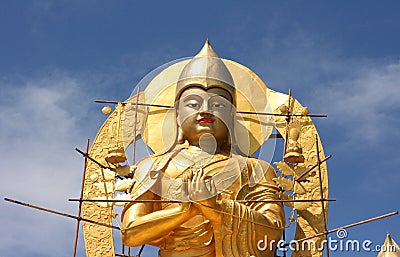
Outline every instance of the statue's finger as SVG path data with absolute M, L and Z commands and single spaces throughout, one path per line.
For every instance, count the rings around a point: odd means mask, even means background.
M 199 192 L 201 189 L 200 185 L 201 187 L 201 185 L 199 181 L 197 180 L 193 182 L 194 184 L 195 192 Z
M 200 168 L 198 172 L 199 180 L 204 180 L 204 173 L 203 168 Z
M 192 187 L 192 183 L 194 182 L 189 181 L 188 183 L 187 181 L 187 186 L 189 198 L 190 198 L 193 190 Z
M 186 173 L 185 172 L 182 176 L 182 180 L 183 182 L 187 182 L 188 181 L 188 177 Z
M 214 180 L 212 179 L 210 179 L 210 186 L 211 186 L 210 190 L 211 188 L 210 192 L 213 196 L 217 194 L 217 191 Z
M 191 181 L 193 178 L 193 173 L 192 169 L 189 169 L 186 173 L 188 180 L 189 181 Z
M 199 181 L 200 179 L 200 175 L 199 171 L 197 172 L 196 172 L 194 176 L 192 181 L 193 183 L 193 187 L 194 191 L 199 191 L 200 189 L 199 185 L 200 185 Z
M 199 181 L 200 177 L 200 170 L 196 170 L 198 171 L 195 171 L 193 179 L 193 181 Z
M 187 181 L 183 181 L 182 186 L 182 190 L 187 196 L 189 194 L 188 187 L 188 182 Z

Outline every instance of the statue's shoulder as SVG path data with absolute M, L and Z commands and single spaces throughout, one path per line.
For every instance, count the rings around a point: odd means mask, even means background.
M 136 200 L 140 199 L 145 200 L 151 200 L 155 197 L 152 189 L 156 182 L 158 177 L 160 164 L 164 162 L 169 159 L 167 152 L 162 154 L 154 154 L 146 157 L 140 160 L 136 165 L 135 170 L 133 174 L 134 183 L 132 187 L 130 192 L 130 196 L 131 200 Z M 127 210 L 135 203 L 133 202 L 126 204 L 122 213 L 122 218 Z
M 255 168 L 269 169 L 273 169 L 273 167 L 267 161 L 254 157 L 246 157 L 246 161 L 248 165 L 249 166 Z
M 275 170 L 271 165 L 271 164 L 261 159 L 260 159 L 253 157 L 247 157 L 246 161 L 246 165 L 248 174 L 248 176 L 250 183 L 252 182 L 267 181 L 272 181 L 273 178 L 276 178 L 276 174 Z
M 139 161 L 136 166 L 135 173 L 134 175 L 136 180 L 143 181 L 144 178 L 148 176 L 152 173 L 157 172 L 162 170 L 168 162 L 170 158 L 170 154 L 168 153 L 164 153 L 160 154 L 154 154 L 146 157 Z
M 135 171 L 133 177 L 134 181 L 134 185 L 131 191 L 131 199 L 137 199 L 143 196 L 146 192 L 151 191 L 153 187 L 156 183 L 160 174 L 170 159 L 170 154 L 166 153 L 161 154 L 155 154 L 144 158 L 137 163 Z

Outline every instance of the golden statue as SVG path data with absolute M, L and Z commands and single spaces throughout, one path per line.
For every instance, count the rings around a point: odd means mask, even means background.
M 242 203 L 234 200 L 279 200 L 279 189 L 273 180 L 276 176 L 274 169 L 267 163 L 261 160 L 244 156 L 235 146 L 235 138 L 233 137 L 235 104 L 235 86 L 231 75 L 225 65 L 207 42 L 199 54 L 185 66 L 180 76 L 175 94 L 178 131 L 177 143 L 173 148 L 165 153 L 149 157 L 139 163 L 135 174 L 136 182 L 131 192 L 132 200 L 176 200 L 182 203 L 133 203 L 126 205 L 122 216 L 123 226 L 121 234 L 124 244 L 130 246 L 139 246 L 143 244 L 150 244 L 160 247 L 159 256 L 274 256 L 274 249 L 270 249 L 267 253 L 257 249 L 257 242 L 267 237 L 277 242 L 280 238 L 285 224 L 283 206 L 280 202 Z M 258 178 L 257 182 L 252 184 L 250 178 Z
M 321 188 L 318 172 L 311 172 L 296 179 L 306 170 L 314 167 L 324 155 L 318 134 L 312 121 L 307 115 L 293 117 L 289 123 L 286 114 L 308 114 L 308 110 L 290 96 L 268 89 L 259 77 L 248 68 L 236 62 L 219 58 L 208 41 L 195 57 L 174 62 L 161 67 L 148 79 L 145 90 L 116 105 L 115 111 L 110 114 L 110 108 L 103 108 L 103 112 L 110 115 L 100 129 L 88 154 L 110 169 L 101 169 L 95 162 L 88 162 L 85 178 L 84 199 L 101 200 L 106 202 L 82 202 L 82 217 L 94 220 L 104 224 L 120 223 L 113 205 L 125 205 L 120 218 L 122 219 L 121 236 L 123 243 L 128 246 L 147 244 L 159 247 L 159 256 L 275 256 L 276 243 L 281 237 L 287 223 L 284 212 L 284 204 L 292 208 L 289 224 L 296 222 L 296 240 L 323 232 L 327 210 L 326 201 L 323 209 L 320 202 L 292 202 L 293 198 L 303 200 L 326 198 L 328 192 L 326 163 L 320 163 L 322 182 Z M 86 256 L 115 256 L 112 228 L 83 222 Z M 278 177 L 272 166 L 267 162 L 251 156 L 259 149 L 259 155 L 273 155 L 262 147 L 274 129 L 281 134 L 287 145 L 284 161 L 275 163 L 279 172 Z M 133 165 L 126 165 L 127 147 L 141 138 L 154 153 Z M 292 257 L 319 257 L 323 254 L 318 250 L 292 251 Z M 322 241 L 323 235 L 312 239 L 317 243 Z M 107 202 L 108 198 L 123 202 Z M 265 243 L 273 243 L 266 247 Z

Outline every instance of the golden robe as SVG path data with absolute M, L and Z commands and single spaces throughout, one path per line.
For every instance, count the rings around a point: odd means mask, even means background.
M 214 155 L 210 163 L 204 168 L 206 175 L 212 176 L 218 192 L 217 199 L 222 217 L 222 224 L 213 224 L 202 215 L 198 214 L 172 231 L 168 235 L 148 243 L 160 247 L 159 257 L 191 256 L 195 257 L 222 256 L 227 257 L 274 256 L 276 245 L 272 240 L 279 241 L 285 224 L 285 217 L 282 203 L 276 202 L 266 202 L 270 200 L 278 200 L 280 190 L 272 179 L 276 177 L 275 171 L 267 162 L 254 158 L 245 157 L 227 152 Z M 170 169 L 180 169 L 184 171 L 191 167 L 179 167 L 174 161 L 174 157 L 183 149 L 177 148 L 172 151 L 164 154 L 151 156 L 138 163 L 138 167 L 134 177 L 135 183 L 131 191 L 131 198 L 137 200 L 176 200 L 180 199 L 182 188 L 182 172 L 176 177 L 171 178 L 165 175 Z M 153 211 L 170 208 L 180 203 L 149 202 Z M 127 209 L 132 207 L 135 203 L 130 203 L 125 206 L 122 217 Z M 267 249 L 262 248 L 267 243 Z M 151 233 L 151 231 L 146 231 L 142 233 Z

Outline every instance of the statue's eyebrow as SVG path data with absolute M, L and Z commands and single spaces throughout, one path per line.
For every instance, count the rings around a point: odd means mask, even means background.
M 230 102 L 230 98 L 229 100 L 226 96 L 223 95 L 216 94 L 212 95 L 209 99 L 214 99 L 212 98 L 218 97 L 222 98 L 227 101 Z
M 193 93 L 193 94 L 186 95 L 186 96 L 182 98 L 183 102 L 186 102 L 192 99 L 199 99 L 199 98 L 203 99 L 205 98 L 201 95 L 208 95 L 209 97 L 208 99 L 210 100 L 216 97 L 218 97 L 222 98 L 227 101 L 230 102 L 230 98 L 229 100 L 226 96 L 217 94 L 211 93 L 212 94 L 210 97 L 210 93 L 202 94 L 197 94 Z
M 183 101 L 185 102 L 190 100 L 194 98 L 202 98 L 200 95 L 196 94 L 190 94 L 188 95 L 184 97 L 183 96 Z

